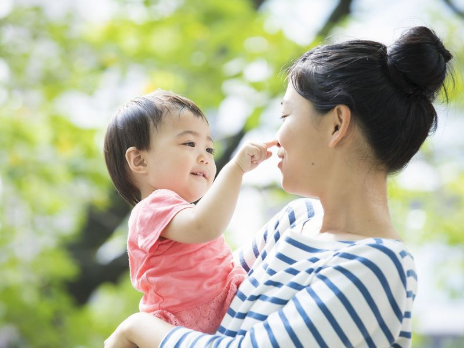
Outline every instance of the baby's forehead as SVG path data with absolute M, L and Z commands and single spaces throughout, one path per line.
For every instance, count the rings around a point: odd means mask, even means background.
M 202 134 L 210 138 L 211 138 L 209 124 L 207 120 L 203 115 L 199 115 L 191 111 L 187 107 L 180 111 L 173 110 L 165 114 L 161 123 L 160 127 L 158 127 L 158 132 L 174 132 L 191 131 L 195 133 Z

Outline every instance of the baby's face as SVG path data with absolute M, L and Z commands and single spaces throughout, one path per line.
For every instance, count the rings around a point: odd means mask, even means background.
M 213 143 L 210 133 L 209 126 L 205 120 L 193 114 L 188 109 L 183 109 L 181 113 L 174 113 L 167 115 L 158 131 L 152 130 L 151 136 L 150 149 L 147 153 L 146 157 L 148 168 L 148 184 L 153 191 L 157 189 L 168 189 L 173 191 L 189 202 L 193 202 L 201 198 L 212 184 L 216 174 L 216 167 L 213 155 Z

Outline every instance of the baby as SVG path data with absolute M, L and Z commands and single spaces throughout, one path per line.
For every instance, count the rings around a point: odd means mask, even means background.
M 134 99 L 123 105 L 108 125 L 104 146 L 105 159 L 110 176 L 120 195 L 134 207 L 129 220 L 128 250 L 132 285 L 144 294 L 140 302 L 140 311 L 149 313 L 174 325 L 182 326 L 208 333 L 215 333 L 245 275 L 245 271 L 238 265 L 234 264 L 231 251 L 222 235 L 232 216 L 237 201 L 243 174 L 253 169 L 272 155 L 268 148 L 277 144 L 271 142 L 263 144 L 247 143 L 241 147 L 235 156 L 221 171 L 215 180 L 214 146 L 207 120 L 201 110 L 190 100 L 170 92 L 159 90 Z M 203 198 L 195 205 L 191 203 Z

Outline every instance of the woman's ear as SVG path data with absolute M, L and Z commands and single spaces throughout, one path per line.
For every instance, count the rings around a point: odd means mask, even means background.
M 351 111 L 348 106 L 344 105 L 337 105 L 333 110 L 333 121 L 331 133 L 331 137 L 329 143 L 329 147 L 333 148 L 340 144 L 340 143 L 347 135 L 351 120 Z
M 143 153 L 143 152 L 139 150 L 135 147 L 131 147 L 126 150 L 125 157 L 130 169 L 133 173 L 142 174 L 146 173 L 147 168 L 147 164 L 144 158 Z

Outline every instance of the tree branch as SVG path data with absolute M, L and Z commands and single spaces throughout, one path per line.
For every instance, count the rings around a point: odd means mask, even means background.
M 351 5 L 354 0 L 340 0 L 338 4 L 334 9 L 326 22 L 322 28 L 318 32 L 316 37 L 322 37 L 324 40 L 328 36 L 337 23 L 347 17 L 351 12 Z
M 453 0 L 443 0 L 446 5 L 457 15 L 462 18 L 464 18 L 464 10 L 458 8 L 452 1 Z
M 264 0 L 253 0 L 253 3 L 255 10 L 258 10 L 261 5 L 266 1 Z
M 107 281 L 115 283 L 119 279 L 120 275 L 128 269 L 128 261 L 127 254 L 124 253 L 109 263 L 103 265 L 98 262 L 96 258 L 96 254 L 101 245 L 105 243 L 113 233 L 116 228 L 120 225 L 130 211 L 130 206 L 114 191 L 110 198 L 111 204 L 106 211 L 99 210 L 92 206 L 88 208 L 87 220 L 79 239 L 66 247 L 80 269 L 79 277 L 75 280 L 67 284 L 70 293 L 75 299 L 77 303 L 81 305 L 85 304 L 92 293 L 99 285 Z

